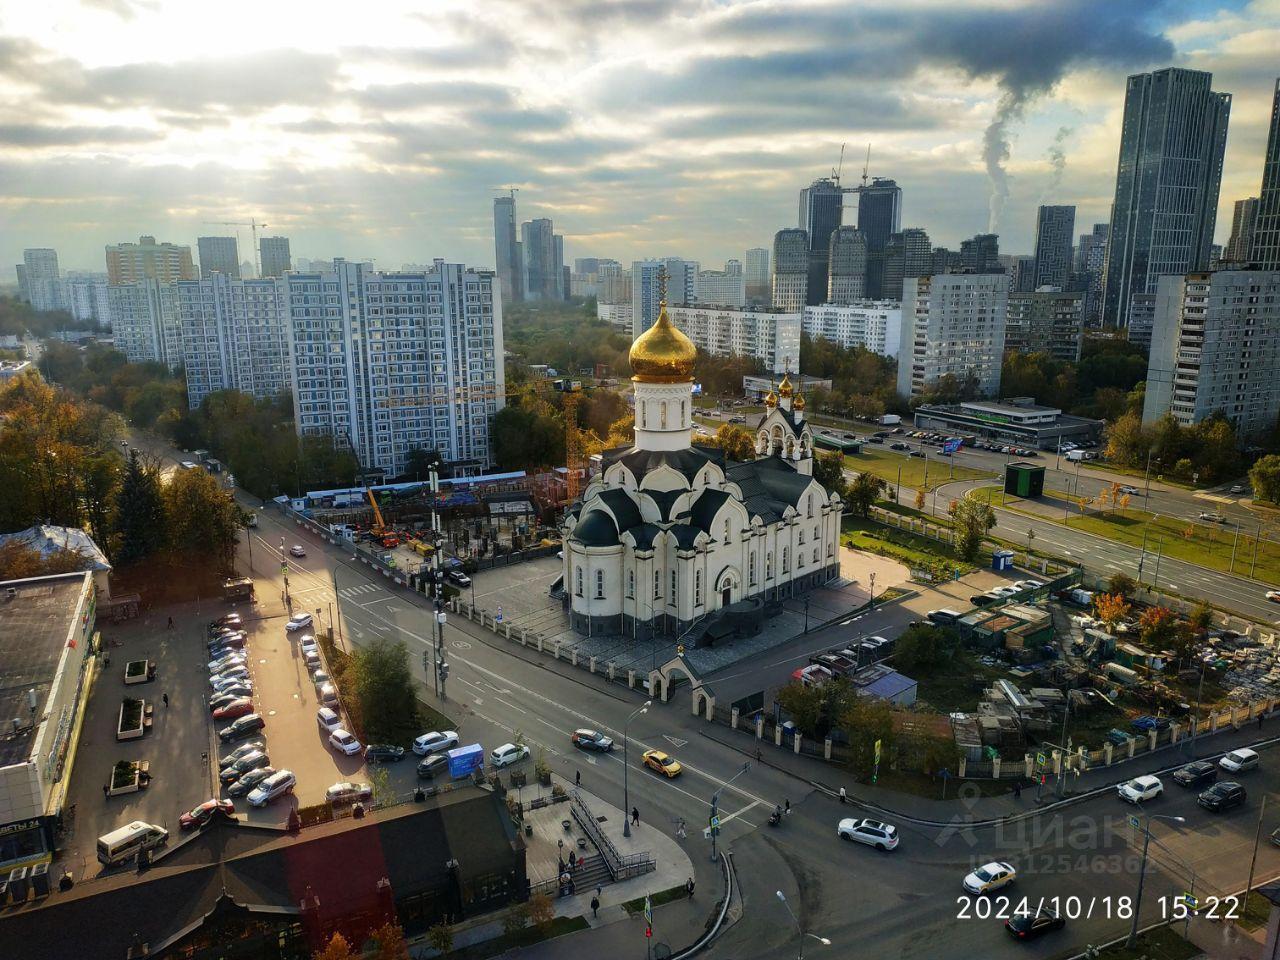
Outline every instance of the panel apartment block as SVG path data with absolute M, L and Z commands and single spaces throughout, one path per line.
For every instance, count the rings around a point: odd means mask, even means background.
M 952 375 L 962 383 L 972 376 L 979 392 L 990 397 L 998 395 L 1004 346 L 1008 293 L 1007 277 L 1003 274 L 965 274 L 961 273 L 906 279 L 904 283 L 898 378 L 898 391 L 906 397 L 926 393 L 942 377 Z
M 801 330 L 801 316 L 799 312 L 708 306 L 675 306 L 668 309 L 671 320 L 700 348 L 713 355 L 722 356 L 736 355 L 753 357 L 764 363 L 766 371 L 779 374 L 799 370 L 799 354 Z

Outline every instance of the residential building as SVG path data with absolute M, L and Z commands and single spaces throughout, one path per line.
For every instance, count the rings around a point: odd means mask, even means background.
M 737 259 L 728 259 L 725 264 L 724 272 L 731 276 L 743 276 L 743 269 L 742 262 Z
M 1074 205 L 1041 205 L 1037 211 L 1034 290 L 1048 285 L 1065 289 L 1072 271 L 1074 226 L 1076 209 Z
M 798 369 L 802 322 L 800 313 L 766 309 L 748 309 L 743 307 L 699 306 L 673 306 L 668 308 L 671 320 L 699 348 L 715 356 L 746 356 L 761 360 L 767 372 L 779 374 Z
M 1222 257 L 1224 261 L 1232 265 L 1247 266 L 1252 252 L 1254 231 L 1259 201 L 1256 196 L 1235 201 L 1233 212 L 1232 228 L 1229 240 L 1223 251 Z
M 1134 294 L 1130 299 L 1129 324 L 1124 330 L 1127 341 L 1140 347 L 1146 352 L 1150 349 L 1155 318 L 1157 294 L 1153 293 Z
M 528 300 L 550 300 L 563 299 L 558 294 L 560 270 L 556 258 L 556 247 L 553 223 L 550 219 L 540 218 L 521 224 L 521 251 L 523 274 L 522 287 L 524 298 Z M 495 202 L 495 216 L 498 209 Z
M 192 260 L 190 247 L 166 243 L 157 243 L 154 236 L 140 236 L 138 243 L 122 243 L 106 247 L 106 263 L 110 284 L 125 284 L 153 278 L 163 283 L 199 279 Z
M 1142 422 L 1152 423 L 1168 413 L 1182 425 L 1192 425 L 1219 411 L 1229 419 L 1242 439 L 1260 436 L 1274 429 L 1280 412 L 1280 272 L 1249 269 L 1189 273 L 1183 277 L 1161 276 L 1157 290 Z
M 1002 270 L 999 257 L 998 234 L 978 234 L 972 238 L 962 241 L 960 251 L 961 260 L 963 268 L 975 272 L 989 272 Z
M 1280 79 L 1277 79 L 1274 91 L 1267 146 L 1265 155 L 1262 182 L 1253 236 L 1250 263 L 1264 270 L 1280 270 Z
M 1208 72 L 1173 68 L 1128 77 L 1116 183 L 1104 280 L 1104 324 L 1127 327 L 1132 299 L 1137 294 L 1155 294 L 1158 277 L 1201 271 L 1208 267 L 1213 239 L 1231 100 L 1230 94 L 1211 91 L 1212 75 Z
M 552 267 L 556 282 L 554 299 L 565 300 L 569 295 L 569 278 L 571 271 L 565 266 L 564 261 L 563 236 L 555 233 L 552 238 L 553 242 L 553 258 Z
M 846 304 L 863 299 L 865 294 L 867 263 L 867 245 L 865 236 L 855 226 L 840 226 L 830 234 L 828 258 L 828 284 L 825 303 Z
M 1006 352 L 1035 353 L 1045 354 L 1055 360 L 1079 362 L 1083 339 L 1085 291 L 1066 292 L 1047 287 L 1028 293 L 1009 293 L 1004 348 Z
M 806 302 L 808 283 L 808 239 L 805 230 L 794 228 L 779 230 L 775 235 L 773 251 L 773 269 L 771 295 L 771 303 L 773 308 L 799 314 Z
M 24 263 L 27 299 L 35 311 L 48 312 L 66 309 L 63 292 L 57 252 L 50 248 L 33 248 L 24 250 Z
M 211 277 L 215 272 L 237 279 L 241 276 L 237 237 L 197 237 L 197 246 L 200 265 L 201 278 Z
M 88 326 L 109 327 L 111 321 L 109 299 L 108 279 L 106 274 L 78 271 L 70 271 L 62 282 L 62 299 L 66 309 L 79 324 Z
M 1018 255 L 1000 255 L 999 260 L 1009 278 L 1009 288 L 1011 293 L 1016 292 L 1024 293 L 1033 291 L 1036 287 L 1035 281 L 1036 269 L 1036 260 L 1034 256 Z
M 717 305 L 743 307 L 746 303 L 746 286 L 745 279 L 741 273 L 733 274 L 726 271 L 701 271 L 697 274 L 695 300 L 700 305 Z
M 632 335 L 633 339 L 645 331 L 656 321 L 659 311 L 659 304 L 665 294 L 667 302 L 673 304 L 689 304 L 697 302 L 697 278 L 700 266 L 698 262 L 669 257 L 662 259 L 649 259 L 633 262 L 631 270 L 631 295 L 633 328 Z
M 812 304 L 823 303 L 827 292 L 831 234 L 842 225 L 844 191 L 838 180 L 822 177 L 800 191 L 798 227 L 806 232 L 808 240 L 809 268 L 809 278 L 806 303 Z
M 898 392 L 908 397 L 927 393 L 942 377 L 950 375 L 962 384 L 971 379 L 978 393 L 991 397 L 998 396 L 1003 354 L 1008 295 L 1007 280 L 1003 274 L 956 273 L 904 280 L 900 344 L 898 358 Z
M 279 236 L 259 238 L 259 257 L 261 264 L 261 278 L 279 278 L 292 269 L 290 242 L 287 237 Z
M 598 278 L 596 273 L 580 273 L 575 271 L 569 274 L 569 293 L 571 297 L 598 298 Z
M 959 252 L 937 245 L 933 250 L 933 263 L 932 268 L 929 272 L 935 274 L 960 271 L 963 265 Z
M 916 277 L 931 274 L 933 266 L 933 253 L 928 234 L 922 228 L 907 228 L 890 236 L 885 248 L 882 287 L 883 300 L 901 300 L 903 280 L 908 277 Z
M 1079 283 L 1068 285 L 1073 289 L 1083 289 L 1087 294 L 1084 308 L 1086 326 L 1097 327 L 1102 323 L 1103 291 L 1103 280 L 1109 231 L 1109 223 L 1095 223 L 1091 233 L 1080 235 L 1075 258 L 1074 273 L 1081 279 Z
M 363 467 L 393 476 L 403 474 L 410 452 L 419 449 L 438 450 L 459 476 L 480 473 L 493 462 L 490 435 L 491 418 L 506 404 L 501 299 L 495 274 L 437 260 L 430 273 L 378 274 L 369 265 L 336 260 L 332 274 L 288 274 L 284 279 L 290 314 L 291 381 L 296 425 L 300 434 L 328 436 L 341 445 L 350 443 Z
M 610 303 L 597 301 L 597 319 L 608 323 L 621 333 L 631 337 L 633 331 L 632 312 L 632 305 L 629 301 L 622 303 Z
M 13 379 L 29 372 L 38 377 L 39 373 L 36 367 L 28 360 L 0 360 L 0 387 Z M 16 349 L 5 347 L 0 349 Z M 19 346 L 21 342 L 17 341 Z
M 881 301 L 857 300 L 844 304 L 828 303 L 804 308 L 802 320 L 802 332 L 812 338 L 823 338 L 845 348 L 862 347 L 874 353 L 896 357 L 900 348 L 902 308 L 900 301 L 890 300 Z
M 284 285 L 279 279 L 242 280 L 216 271 L 202 280 L 176 283 L 175 302 L 181 337 L 189 407 L 196 410 L 210 393 L 231 388 L 257 398 L 272 398 L 290 390 L 288 334 L 289 318 Z
M 864 295 L 873 300 L 883 299 L 884 252 L 890 236 L 901 231 L 902 190 L 893 179 L 875 177 L 870 185 L 864 184 L 854 189 L 858 197 L 858 228 L 866 238 L 867 248 L 867 270 Z
M 631 272 L 617 263 L 601 264 L 596 276 L 597 298 L 599 302 L 619 304 L 624 303 L 631 304 L 632 300 Z
M 751 248 L 746 251 L 744 261 L 744 272 L 747 288 L 747 296 L 755 298 L 768 298 L 771 280 L 770 263 L 770 251 L 765 248 Z
M 30 298 L 25 264 L 18 264 L 14 267 L 18 286 L 19 294 L 19 299 L 23 302 L 30 304 Z
M 163 364 L 176 371 L 182 364 L 182 338 L 177 316 L 174 284 L 148 279 L 125 284 L 108 285 L 108 292 L 115 348 L 124 354 L 130 362 L 157 362 Z

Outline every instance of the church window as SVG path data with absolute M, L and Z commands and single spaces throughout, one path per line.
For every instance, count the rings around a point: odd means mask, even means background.
M 781 573 L 785 575 L 789 572 L 789 547 L 783 547 L 781 555 Z
M 648 427 L 648 414 L 647 401 L 641 401 L 641 423 L 642 427 Z
M 700 606 L 702 603 L 702 573 L 700 570 L 695 572 L 695 583 L 694 602 L 695 606 Z
M 807 498 L 807 516 L 812 519 L 813 516 L 813 495 L 809 494 Z
M 682 400 L 680 404 L 680 426 L 683 427 L 687 424 L 686 415 L 686 401 Z
M 751 585 L 756 585 L 756 556 L 753 552 L 749 554 L 748 564 L 749 570 L 749 581 Z
M 580 597 L 583 596 L 583 572 L 580 566 L 575 569 L 575 594 Z
M 731 519 L 726 519 L 724 523 L 724 543 L 729 544 L 731 541 L 731 527 L 732 523 Z
M 814 540 L 818 540 L 820 537 L 819 525 L 815 525 L 813 532 L 813 536 Z
M 655 569 L 653 579 L 653 597 L 656 599 L 660 598 L 660 575 L 659 571 Z
M 604 599 L 604 588 L 605 576 L 603 570 L 596 570 L 596 599 Z
M 833 557 L 834 553 L 833 545 L 828 543 L 827 550 L 827 554 L 828 558 Z
M 660 406 L 660 429 L 667 429 L 667 401 L 661 401 Z
M 630 598 L 634 598 L 635 584 L 635 574 L 634 570 L 628 571 L 628 579 L 627 596 Z
M 677 596 L 677 574 L 675 570 L 672 570 L 670 577 L 670 587 L 669 604 L 675 607 Z
M 805 543 L 805 535 L 803 530 L 798 530 L 798 543 L 802 545 Z
M 819 561 L 819 549 L 815 546 L 813 554 L 813 561 L 816 565 Z
M 797 550 L 797 569 L 803 569 L 806 564 L 806 559 L 805 552 L 801 550 Z
M 765 577 L 766 581 L 772 579 L 772 562 L 773 560 L 771 551 L 766 554 L 765 571 Z

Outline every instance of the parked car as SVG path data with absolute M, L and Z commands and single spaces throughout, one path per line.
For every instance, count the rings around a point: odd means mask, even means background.
M 182 829 L 196 829 L 205 825 L 217 814 L 228 816 L 233 815 L 235 810 L 234 803 L 230 800 L 211 798 L 179 816 L 179 824 Z
M 302 558 L 306 556 L 306 550 L 299 544 L 294 544 L 289 549 L 290 556 Z
M 1231 773 L 1243 773 L 1256 769 L 1260 761 L 1259 755 L 1251 749 L 1241 748 L 1228 753 L 1219 760 L 1219 767 Z
M 457 731 L 446 730 L 442 732 L 434 731 L 423 734 L 414 740 L 412 748 L 415 754 L 423 756 L 433 753 L 439 753 L 457 747 L 459 740 Z
M 234 782 L 245 773 L 251 770 L 267 766 L 269 762 L 269 756 L 263 751 L 257 750 L 249 753 L 239 759 L 234 763 L 220 770 L 219 778 L 222 783 L 229 784 Z
M 234 666 L 243 666 L 246 661 L 245 654 L 236 652 L 238 653 L 228 653 L 208 663 L 207 668 L 211 675 L 220 673 Z
M 331 683 L 326 682 L 320 685 L 317 694 L 319 701 L 323 704 L 332 708 L 336 708 L 339 702 L 335 686 Z
M 1118 794 L 1121 799 L 1136 805 L 1158 797 L 1163 793 L 1163 785 L 1159 778 L 1151 775 L 1136 777 L 1118 787 Z
M 1034 915 L 1027 913 L 1018 913 L 1006 919 L 1005 925 L 1010 934 L 1019 940 L 1030 940 L 1050 931 L 1062 929 L 1065 925 L 1065 920 L 1046 907 L 1041 907 Z
M 1239 484 L 1231 485 L 1230 492 L 1232 494 L 1243 494 L 1250 491 L 1246 485 Z
M 218 674 L 210 678 L 210 685 L 214 693 L 221 693 L 237 687 L 244 686 L 250 683 L 247 670 L 242 672 Z
M 317 723 L 322 733 L 329 734 L 336 730 L 341 728 L 342 724 L 341 718 L 335 711 L 328 707 L 320 707 L 317 711 Z
M 416 770 L 418 778 L 427 779 L 432 779 L 438 774 L 448 770 L 448 756 L 443 753 L 435 753 L 424 757 L 417 765 Z
M 373 791 L 370 784 L 350 781 L 345 781 L 334 784 L 326 789 L 325 798 L 327 802 L 334 804 L 368 800 L 372 798 Z
M 234 612 L 225 614 L 213 620 L 209 623 L 209 629 L 214 630 L 230 626 L 239 627 L 242 623 L 242 615 Z
M 678 760 L 662 751 L 658 750 L 648 750 L 642 756 L 644 765 L 664 775 L 670 780 L 682 773 L 682 767 Z
M 607 752 L 613 749 L 614 741 L 603 733 L 592 729 L 577 729 L 571 735 L 571 741 L 573 745 L 581 749 L 590 751 Z
M 248 697 L 239 697 L 215 709 L 212 714 L 213 720 L 229 720 L 242 717 L 253 712 L 254 708 L 252 699 Z
M 363 747 L 353 735 L 344 729 L 338 728 L 329 735 L 329 744 L 331 748 L 346 755 L 353 755 L 361 752 Z
M 980 867 L 966 875 L 962 883 L 964 889 L 971 894 L 978 895 L 991 893 L 1013 883 L 1016 878 L 1016 870 L 1012 865 L 1006 862 L 992 862 Z
M 1186 764 L 1172 775 L 1173 781 L 1183 787 L 1195 787 L 1215 782 L 1217 775 L 1217 768 L 1212 762 L 1201 760 Z
M 255 741 L 243 744 L 238 747 L 229 754 L 219 760 L 219 765 L 220 769 L 224 768 L 231 765 L 243 757 L 255 751 L 266 751 L 266 746 L 264 741 Z
M 1232 781 L 1220 781 L 1198 795 L 1197 801 L 1202 807 L 1213 812 L 1221 812 L 1242 805 L 1247 799 L 1245 788 L 1239 783 Z
M 211 711 L 214 711 L 234 701 L 251 696 L 251 689 L 240 687 L 233 687 L 219 692 L 212 695 L 209 702 Z
M 899 845 L 899 834 L 894 826 L 875 820 L 846 818 L 839 822 L 837 832 L 840 838 L 873 846 L 882 851 L 891 851 Z
M 285 628 L 287 632 L 294 632 L 300 629 L 311 626 L 313 622 L 313 618 L 310 613 L 300 612 L 293 615 L 286 623 Z
M 242 650 L 246 646 L 247 635 L 242 631 L 221 634 L 209 641 L 208 648 L 211 655 L 219 651 Z
M 296 784 L 296 777 L 290 770 L 280 770 L 265 779 L 248 794 L 247 800 L 251 805 L 259 807 L 264 806 L 281 796 L 285 796 L 292 793 Z
M 241 776 L 227 787 L 227 794 L 232 797 L 244 797 L 260 783 L 275 773 L 275 767 L 265 766 L 247 772 Z
M 255 713 L 251 713 L 240 717 L 228 726 L 220 730 L 218 734 L 220 739 L 226 743 L 248 735 L 265 727 L 265 721 L 261 715 Z
M 528 758 L 531 753 L 526 746 L 512 743 L 506 743 L 494 749 L 491 753 L 490 760 L 491 764 L 495 769 L 507 766 Z
M 372 744 L 365 747 L 364 755 L 367 763 L 396 762 L 402 760 L 405 754 L 405 748 L 399 746 L 382 744 Z

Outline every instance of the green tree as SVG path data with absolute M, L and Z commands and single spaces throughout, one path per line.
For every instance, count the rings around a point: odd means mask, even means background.
M 874 747 L 877 740 L 881 741 L 882 763 L 893 743 L 893 724 L 891 707 L 888 702 L 880 698 L 855 696 L 846 703 L 840 717 L 840 726 L 847 736 L 850 748 L 850 765 L 858 776 L 870 776 L 874 765 Z
M 1107 458 L 1118 463 L 1131 466 L 1144 464 L 1150 445 L 1150 441 L 1143 427 L 1140 413 L 1127 412 L 1107 428 L 1105 451 Z
M 996 525 L 996 517 L 992 508 L 988 503 L 980 499 L 975 491 L 969 491 L 962 498 L 952 501 L 948 511 L 955 526 L 957 537 L 956 548 L 962 558 L 971 561 L 977 556 L 986 533 Z
M 505 913 L 502 920 L 504 933 L 509 940 L 516 940 L 529 924 L 529 903 L 514 903 Z
M 1249 472 L 1249 480 L 1255 497 L 1275 503 L 1280 503 L 1280 454 L 1268 454 L 1258 459 Z
M 859 474 L 848 484 L 844 498 L 854 513 L 863 518 L 869 517 L 871 508 L 887 489 L 887 481 L 867 471 Z
M 812 738 L 818 736 L 824 718 L 825 700 L 821 687 L 816 685 L 806 685 L 796 681 L 792 681 L 778 691 L 775 697 L 776 701 L 805 736 Z
M 213 475 L 202 469 L 179 470 L 162 488 L 162 492 L 169 549 L 177 561 L 202 566 L 211 566 L 215 573 L 222 574 L 231 570 L 242 527 L 242 515 L 230 493 L 221 487 Z
M 87 569 L 90 561 L 81 554 L 69 549 L 60 549 L 45 555 L 27 544 L 15 539 L 0 544 L 0 581 L 20 579 L 72 572 Z
M 827 491 L 836 493 L 843 498 L 849 489 L 844 474 L 844 454 L 840 451 L 834 450 L 829 452 L 815 452 L 813 468 L 813 476 Z
M 159 553 L 166 541 L 166 519 L 158 472 L 154 463 L 145 462 L 136 450 L 131 452 L 120 486 L 116 506 L 118 541 L 115 557 L 118 566 L 127 567 L 147 559 Z
M 906 673 L 923 673 L 933 670 L 946 659 L 948 648 L 946 635 L 938 628 L 922 624 L 907 629 L 898 638 L 894 646 L 893 662 L 898 669 Z
M 453 950 L 454 936 L 452 927 L 443 922 L 438 922 L 427 930 L 427 940 L 430 946 L 444 956 L 448 955 Z
M 738 425 L 725 423 L 718 427 L 715 437 L 715 443 L 724 450 L 726 457 L 730 460 L 741 462 L 749 461 L 755 459 L 755 443 L 754 438 L 750 431 Z
M 411 723 L 417 712 L 417 704 L 409 669 L 407 649 L 403 643 L 379 639 L 358 650 L 354 656 L 354 692 L 359 703 L 364 735 L 367 742 L 397 742 L 407 723 Z
M 1134 578 L 1123 572 L 1117 572 L 1108 580 L 1108 591 L 1112 594 L 1118 595 L 1123 598 L 1127 598 L 1137 589 L 1137 584 Z

